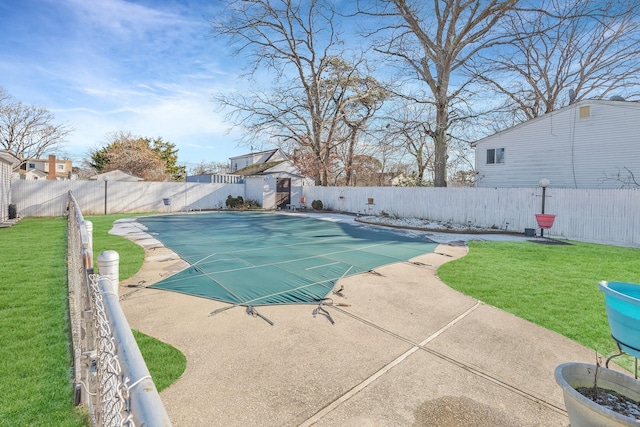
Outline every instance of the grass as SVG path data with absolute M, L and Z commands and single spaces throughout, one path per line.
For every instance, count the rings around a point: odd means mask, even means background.
M 121 280 L 129 278 L 135 274 L 141 267 L 144 261 L 144 249 L 140 246 L 125 238 L 107 233 L 113 226 L 114 221 L 125 218 L 130 218 L 136 216 L 131 214 L 119 214 L 117 215 L 85 216 L 85 220 L 91 221 L 93 225 L 94 266 L 97 268 L 97 258 L 99 254 L 107 250 L 113 250 L 118 252 L 120 258 L 119 271 Z
M 0 390 L 0 426 L 83 426 L 88 424 L 87 412 L 73 407 L 71 382 L 67 293 L 66 284 L 66 218 L 26 218 L 10 228 L 0 229 L 0 250 L 3 260 L 3 266 L 0 270 Z
M 468 295 L 565 336 L 604 355 L 617 353 L 617 348 L 610 335 L 603 294 L 596 286 L 601 280 L 640 283 L 640 249 L 574 242 L 570 245 L 546 245 L 529 242 L 481 242 L 469 241 L 469 255 L 439 267 L 438 274 L 446 284 Z M 628 368 L 628 360 L 622 364 Z
M 71 381 L 71 364 L 66 277 L 66 217 L 53 218 L 25 218 L 10 228 L 0 229 L 0 252 L 3 258 L 3 265 L 0 271 L 0 379 L 0 426 L 85 426 L 90 424 L 86 409 L 73 407 Z M 181 375 L 186 365 L 184 356 L 177 350 L 141 333 L 134 332 L 158 390 L 165 388 Z M 121 259 L 120 278 L 127 278 L 138 270 L 144 259 L 144 250 L 126 239 L 106 234 L 114 220 L 122 216 L 111 215 L 106 217 L 90 217 L 94 224 L 94 245 L 96 254 L 106 249 L 118 250 Z
M 118 252 L 120 260 L 119 269 L 121 281 L 133 276 L 140 268 L 144 261 L 144 249 L 131 241 L 120 236 L 108 234 L 115 220 L 123 218 L 130 218 L 137 215 L 125 214 L 118 215 L 86 216 L 85 219 L 91 221 L 93 225 L 94 255 L 97 261 L 97 255 L 106 250 L 114 250 Z M 179 350 L 156 339 L 134 330 L 133 332 L 157 389 L 161 391 L 170 385 L 181 376 L 186 368 L 186 358 Z
M 133 330 L 134 336 L 138 344 L 157 389 L 160 392 L 175 382 L 182 374 L 186 367 L 186 359 L 183 353 L 173 347 L 140 332 Z

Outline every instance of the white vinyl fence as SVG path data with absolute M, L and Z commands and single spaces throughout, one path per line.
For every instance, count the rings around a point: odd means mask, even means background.
M 151 212 L 169 212 L 224 208 L 227 196 L 244 196 L 244 184 L 153 182 L 95 181 L 80 181 L 76 180 L 50 181 L 13 180 L 11 190 L 13 201 L 17 206 L 18 215 L 22 217 L 37 216 L 58 216 L 66 214 L 67 193 L 71 191 L 81 207 L 84 215 Z M 168 206 L 163 199 L 167 199 Z
M 443 188 L 421 187 L 324 187 L 304 186 L 305 206 L 310 207 L 313 200 L 321 200 L 326 209 L 357 214 L 381 214 L 437 220 L 523 233 L 525 228 L 537 228 L 534 214 L 541 213 L 541 188 Z M 65 215 L 67 191 L 72 191 L 85 214 L 103 214 L 106 204 L 108 213 L 159 212 L 172 212 L 223 208 L 228 195 L 246 197 L 245 184 L 127 182 L 79 181 L 12 181 L 12 196 L 20 217 Z M 640 189 L 557 189 L 550 186 L 546 192 L 545 213 L 558 215 L 549 234 L 555 237 L 640 247 Z M 163 198 L 170 198 L 170 207 L 163 204 Z M 369 198 L 373 198 L 373 204 L 368 203 Z M 291 200 L 298 205 L 300 200 Z
M 464 188 L 392 187 L 305 187 L 306 204 L 310 207 L 312 200 L 321 200 L 325 208 L 337 211 L 379 215 L 383 213 L 400 217 L 411 217 L 473 225 L 523 233 L 525 228 L 537 228 L 534 214 L 541 213 L 542 197 L 541 188 Z M 548 234 L 554 237 L 640 247 L 640 189 L 556 189 L 549 187 L 546 192 L 545 213 L 556 215 L 555 223 Z M 368 198 L 373 198 L 373 204 L 368 203 Z

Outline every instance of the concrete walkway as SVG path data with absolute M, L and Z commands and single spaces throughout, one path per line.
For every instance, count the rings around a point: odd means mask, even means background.
M 337 288 L 344 286 L 342 296 L 332 295 L 334 304 L 321 307 L 307 305 L 259 307 L 258 311 L 274 325 L 237 307 L 211 314 L 230 305 L 219 302 L 160 290 L 127 287 L 138 284 L 147 286 L 184 267 L 184 262 L 149 236 L 127 227 L 119 232 L 145 246 L 147 258 L 139 274 L 121 284 L 121 301 L 131 327 L 175 346 L 187 356 L 187 370 L 181 378 L 160 394 L 174 426 L 548 426 L 568 426 L 561 390 L 554 381 L 553 372 L 557 365 L 568 361 L 595 362 L 594 351 L 547 330 L 452 290 L 437 278 L 437 267 L 466 254 L 466 247 L 455 243 L 439 245 L 435 252 L 339 281 Z

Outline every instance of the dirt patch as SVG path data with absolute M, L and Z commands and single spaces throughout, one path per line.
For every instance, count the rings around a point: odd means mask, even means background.
M 571 243 L 564 241 L 563 241 L 552 239 L 546 238 L 548 239 L 542 238 L 544 239 L 528 240 L 530 242 L 547 245 L 572 245 Z

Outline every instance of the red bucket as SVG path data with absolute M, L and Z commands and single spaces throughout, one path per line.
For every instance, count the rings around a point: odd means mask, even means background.
M 550 214 L 536 214 L 535 216 L 539 227 L 543 229 L 547 229 L 552 227 L 555 219 L 556 215 Z

